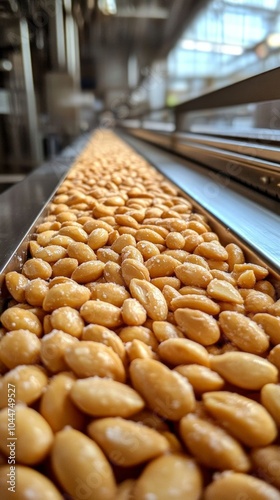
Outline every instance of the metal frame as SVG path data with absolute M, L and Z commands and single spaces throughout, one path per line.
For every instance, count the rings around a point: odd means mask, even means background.
M 280 77 L 280 68 L 276 68 L 222 88 L 203 95 L 175 106 L 174 108 L 176 116 L 184 112 L 194 111 L 232 106 L 244 104 L 268 101 L 280 99 L 280 87 L 278 84 Z
M 157 131 L 136 128 L 134 129 L 129 129 L 130 133 L 135 136 L 172 151 L 212 169 L 220 172 L 228 177 L 234 178 L 276 199 L 280 199 L 280 149 L 275 147 L 270 147 L 253 143 L 249 143 L 228 139 L 222 139 L 205 135 L 177 133 L 169 134 Z
M 277 100 L 280 100 L 280 88 L 279 84 L 280 76 L 280 67 L 251 77 L 189 100 L 181 103 L 173 107 L 165 107 L 154 110 L 146 110 L 138 114 L 133 115 L 133 119 L 138 119 L 142 120 L 150 114 L 155 112 L 166 111 L 173 112 L 176 126 L 176 131 L 182 131 L 182 118 L 184 114 L 191 112 L 208 110 L 253 103 L 259 103 Z M 255 138 L 259 140 L 260 137 Z

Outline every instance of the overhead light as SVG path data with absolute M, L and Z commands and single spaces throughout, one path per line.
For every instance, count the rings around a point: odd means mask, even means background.
M 101 12 L 105 15 L 116 15 L 117 13 L 117 11 L 116 0 L 98 0 L 98 7 Z
M 128 6 L 128 7 L 118 9 L 117 16 L 124 18 L 155 19 L 159 20 L 163 19 L 167 19 L 169 14 L 168 9 L 163 8 L 154 6 L 141 6 L 134 8 Z
M 225 54 L 232 55 L 236 55 L 236 56 L 240 55 L 244 52 L 244 48 L 242 46 L 222 44 L 218 46 L 216 51 Z
M 268 35 L 267 40 L 266 39 L 267 45 L 271 48 L 276 48 L 280 47 L 280 33 L 271 33 L 273 34 Z
M 186 39 L 181 41 L 181 48 L 188 50 L 193 50 L 203 52 L 211 52 L 237 56 L 242 54 L 244 52 L 244 48 L 242 46 L 226 44 L 216 43 L 204 41 Z
M 203 41 L 187 40 L 183 40 L 181 44 L 182 47 L 187 50 L 195 50 L 205 52 L 212 52 L 212 44 L 209 42 Z
M 12 70 L 13 66 L 10 60 L 5 59 L 1 59 L 3 60 L 0 60 L 0 72 L 1 70 L 6 71 L 8 72 Z

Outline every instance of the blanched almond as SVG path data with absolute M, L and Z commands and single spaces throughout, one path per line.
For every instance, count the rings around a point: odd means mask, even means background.
M 138 279 L 132 279 L 129 286 L 131 295 L 139 301 L 145 309 L 147 313 L 150 318 L 157 321 L 164 320 L 167 318 L 168 310 L 167 306 L 166 301 L 161 291 L 156 287 L 147 281 Z
M 146 311 L 142 305 L 136 299 L 128 298 L 123 302 L 122 307 L 122 317 L 125 324 L 132 326 L 139 326 L 143 324 L 146 320 L 147 316 Z
M 202 398 L 208 411 L 236 438 L 246 445 L 254 447 L 259 446 L 264 446 L 269 444 L 274 440 L 277 435 L 277 429 L 275 423 L 269 414 L 262 405 L 253 400 L 235 393 L 225 391 L 220 392 L 211 392 L 203 394 Z
M 142 240 L 144 241 L 139 241 L 136 246 L 136 247 L 140 252 L 142 255 L 144 260 L 147 260 L 152 257 L 156 255 L 159 255 L 160 253 L 159 249 L 157 248 L 155 244 L 149 241 Z
M 96 256 L 94 252 L 89 246 L 88 244 L 82 242 L 74 241 L 67 246 L 67 250 L 68 256 L 74 259 L 77 259 L 79 264 L 96 260 Z
M 140 340 L 136 339 L 134 339 L 130 344 L 130 342 L 126 344 L 126 351 L 128 355 L 129 360 L 131 361 L 138 358 L 144 359 L 148 358 L 149 359 L 158 359 L 158 357 L 152 350 L 150 346 Z
M 158 344 L 157 340 L 153 332 L 149 328 L 142 326 L 131 326 L 120 329 L 122 330 L 119 333 L 120 338 L 124 343 L 131 342 L 137 339 L 151 347 L 155 351 L 157 350 Z
M 266 351 L 269 346 L 269 339 L 261 327 L 260 327 L 253 321 L 247 317 L 237 312 L 231 311 L 222 311 L 219 316 L 219 323 L 226 337 L 235 344 L 242 350 L 255 354 L 260 354 Z
M 264 313 L 258 313 L 254 315 L 253 319 L 256 323 L 262 327 L 265 332 L 269 337 L 272 344 L 275 345 L 280 344 L 280 317 L 277 317 L 270 314 Z
M 267 309 L 274 304 L 274 299 L 269 295 L 265 293 L 255 290 L 250 290 L 248 294 L 246 296 L 244 300 L 245 309 L 247 313 L 265 313 L 269 310 Z
M 25 298 L 25 289 L 29 282 L 28 278 L 21 274 L 15 271 L 12 271 L 7 273 L 5 277 L 5 281 L 8 291 L 17 302 L 24 302 Z
M 194 460 L 182 454 L 174 453 L 175 454 L 166 455 L 158 458 L 149 463 L 140 476 L 136 483 L 133 493 L 133 498 L 136 500 L 160 499 L 161 500 L 180 500 L 184 499 L 189 500 L 200 500 L 202 491 L 202 476 L 199 468 Z
M 75 337 L 61 330 L 54 329 L 48 334 L 44 335 L 41 342 L 41 349 L 40 356 L 43 363 L 46 368 L 52 373 L 56 373 L 67 369 L 67 364 L 65 361 L 64 356 L 67 348 L 73 345 L 78 344 L 78 339 Z
M 181 286 L 181 283 L 179 279 L 173 276 L 165 276 L 163 277 L 153 278 L 151 281 L 151 283 L 161 290 L 163 290 L 164 286 L 167 285 L 174 288 L 174 289 L 179 290 Z
M 71 276 L 71 278 L 79 284 L 88 283 L 96 280 L 102 275 L 105 265 L 104 263 L 98 260 L 92 260 L 90 261 L 81 263 L 78 267 L 75 268 Z
M 158 349 L 158 353 L 161 359 L 162 359 L 167 363 L 173 366 L 196 363 L 206 366 L 209 366 L 209 356 L 207 350 L 201 345 L 191 340 L 179 338 L 175 339 L 173 338 L 160 343 Z
M 69 366 L 79 378 L 84 378 L 92 376 L 107 377 L 122 382 L 125 380 L 125 373 L 123 364 L 118 355 L 109 347 L 100 343 L 91 341 L 81 341 L 74 344 L 66 350 L 65 357 L 66 362 Z
M 112 245 L 111 247 L 116 253 L 121 254 L 122 251 L 127 245 L 136 246 L 136 242 L 134 236 L 130 234 L 124 234 L 120 236 L 119 236 Z M 137 225 L 138 225 L 136 221 L 134 221 Z
M 182 309 L 180 308 L 174 311 L 174 316 L 175 320 L 178 325 L 188 338 L 199 343 L 200 344 L 205 346 L 213 344 L 219 340 L 220 336 L 220 331 L 218 323 L 213 317 L 207 314 L 202 311 L 193 309 L 186 308 Z
M 122 263 L 121 267 L 121 271 L 123 279 L 128 286 L 129 286 L 132 279 L 136 278 L 140 280 L 145 280 L 149 281 L 150 279 L 149 272 L 143 263 L 139 262 L 134 259 L 125 259 Z
M 171 323 L 167 321 L 154 321 L 152 326 L 154 334 L 159 342 L 162 342 L 169 339 L 174 338 L 184 338 L 183 334 L 176 326 Z
M 145 405 L 144 401 L 135 390 L 130 387 L 113 380 L 96 377 L 92 377 L 74 382 L 71 391 L 71 397 L 76 406 L 85 413 L 95 417 L 122 417 L 127 418 L 143 409 Z
M 212 275 L 211 275 L 210 271 L 199 265 L 188 262 L 184 262 L 186 263 L 180 265 L 175 268 L 175 273 L 177 277 L 180 281 L 186 285 L 194 286 L 204 288 L 206 288 L 212 279 Z
M 53 329 L 61 330 L 70 335 L 74 337 L 80 338 L 81 337 L 84 325 L 84 322 L 77 310 L 69 307 L 62 307 L 54 310 L 50 316 L 50 322 Z
M 131 245 L 126 245 L 128 246 L 124 247 L 121 253 L 121 257 L 122 261 L 126 260 L 127 259 L 133 259 L 143 263 L 144 261 L 143 257 L 141 253 L 135 246 Z
M 70 392 L 75 382 L 76 378 L 71 372 L 62 372 L 52 378 L 43 395 L 40 402 L 40 412 L 55 433 L 67 426 L 80 430 L 85 426 L 85 417 L 73 403 L 70 397 Z
M 214 240 L 215 241 L 205 242 L 201 243 L 195 248 L 194 253 L 201 256 L 205 257 L 206 259 L 210 259 L 220 261 L 226 261 L 228 258 L 228 254 L 225 248 L 218 242 Z
M 100 227 L 95 229 L 89 234 L 87 243 L 92 250 L 96 250 L 102 247 L 107 244 L 109 234 L 107 230 L 103 228 Z
M 278 344 L 271 350 L 268 356 L 268 360 L 277 367 L 280 372 L 280 344 Z
M 240 274 L 240 275 L 237 280 L 238 287 L 251 289 L 255 286 L 256 282 L 256 278 L 254 273 L 253 270 L 247 270 Z
M 244 271 L 251 270 L 255 273 L 256 280 L 263 280 L 268 274 L 268 270 L 262 266 L 256 264 L 250 263 L 235 263 L 233 267 L 233 274 L 239 277 Z
M 45 419 L 38 412 L 31 408 L 19 404 L 14 406 L 14 418 L 16 422 L 16 431 L 13 431 L 16 435 L 15 458 L 17 462 L 28 465 L 38 464 L 46 458 L 49 452 L 53 442 L 53 433 L 51 428 Z M 10 434 L 8 425 L 11 420 L 9 408 L 5 408 L 0 411 L 0 450 L 9 458 L 10 447 L 6 445 L 13 441 L 10 438 Z
M 90 292 L 87 288 L 69 280 L 68 282 L 55 285 L 48 291 L 43 302 L 43 309 L 48 312 L 52 311 L 57 308 L 67 306 L 75 308 L 73 309 L 78 309 L 88 300 L 90 296 Z
M 188 449 L 200 463 L 210 468 L 221 470 L 233 470 L 243 472 L 250 470 L 250 462 L 244 451 L 237 440 L 233 439 L 230 435 L 219 427 L 213 424 L 199 418 L 191 413 L 180 420 L 180 434 L 184 442 Z
M 116 485 L 112 469 L 104 454 L 95 442 L 77 430 L 67 428 L 55 434 L 54 444 L 51 455 L 52 465 L 55 475 L 61 485 L 65 491 L 75 498 L 84 497 L 86 491 L 87 499 L 102 500 L 114 500 L 116 496 Z
M 151 278 L 161 277 L 166 276 L 172 276 L 176 267 L 181 263 L 170 256 L 165 254 L 162 254 L 157 256 L 152 257 L 146 261 L 146 266 L 149 272 Z
M 245 261 L 244 255 L 242 249 L 237 245 L 233 243 L 229 243 L 225 248 L 228 253 L 228 257 L 229 271 L 233 270 L 235 264 L 243 264 Z
M 180 365 L 173 369 L 182 375 L 182 376 L 186 377 L 194 389 L 195 393 L 200 394 L 204 392 L 215 391 L 221 389 L 224 385 L 224 381 L 219 374 L 207 367 L 202 365 L 194 364 L 187 365 Z
M 81 306 L 80 313 L 83 319 L 89 323 L 93 323 L 110 328 L 118 327 L 122 324 L 121 309 L 114 305 L 100 300 L 88 300 Z
M 130 298 L 130 295 L 125 288 L 125 287 L 118 285 L 114 283 L 92 283 L 91 286 L 91 299 L 100 301 L 107 302 L 118 307 L 121 307 L 126 299 Z
M 279 428 L 280 426 L 280 384 L 269 383 L 263 387 L 261 391 L 261 402 L 272 416 Z
M 31 404 L 39 398 L 47 385 L 48 381 L 45 371 L 40 366 L 24 365 L 20 365 L 5 374 L 0 380 L 0 408 L 3 408 L 7 406 L 8 396 L 8 388 L 9 384 L 14 386 L 16 395 L 15 401 L 16 403 L 21 402 L 28 405 Z
M 273 364 L 259 356 L 250 353 L 240 352 L 230 352 L 217 356 L 215 356 L 210 359 L 210 364 L 211 368 L 223 377 L 228 382 L 244 389 L 253 390 L 259 390 L 266 384 L 277 382 L 278 378 L 278 370 Z
M 156 244 L 164 244 L 164 238 L 154 230 L 146 228 L 142 228 L 144 229 L 138 229 L 135 236 L 137 242 L 144 240 Z
M 103 450 L 111 462 L 123 467 L 136 465 L 142 463 L 166 452 L 169 448 L 169 444 L 167 440 L 155 430 L 135 422 L 116 417 L 114 418 L 106 418 L 93 421 L 88 427 L 88 433 L 99 445 Z
M 82 340 L 88 340 L 101 343 L 111 348 L 120 358 L 124 362 L 126 356 L 125 349 L 124 345 L 119 336 L 113 331 L 103 326 L 95 324 L 88 324 L 83 330 L 82 336 Z
M 36 315 L 32 312 L 28 310 L 17 307 L 10 307 L 3 312 L 1 316 L 1 322 L 4 327 L 9 331 L 20 330 L 28 330 L 33 333 L 39 338 L 42 334 L 42 325 L 40 321 Z
M 28 330 L 21 329 L 8 332 L 0 339 L 0 360 L 7 368 L 12 369 L 19 365 L 23 365 L 25 364 L 30 365 L 38 363 L 40 359 L 40 340 L 36 335 Z
M 67 251 L 64 247 L 57 245 L 49 245 L 49 246 L 38 249 L 35 254 L 35 258 L 41 259 L 46 262 L 48 263 L 52 263 L 58 261 L 58 260 L 67 256 Z
M 246 474 L 230 472 L 226 472 L 218 476 L 217 476 L 215 480 L 207 486 L 204 495 L 204 500 L 216 500 L 220 499 L 227 500 L 268 500 L 280 500 L 280 493 L 275 488 L 261 480 Z
M 210 297 L 217 300 L 222 301 L 231 302 L 241 304 L 244 302 L 242 297 L 238 291 L 233 285 L 226 281 L 214 278 L 207 287 L 207 292 Z
M 0 484 L 5 486 L 5 491 L 2 490 L 2 500 L 8 500 L 12 499 L 17 500 L 16 497 L 23 499 L 31 498 L 43 500 L 63 500 L 63 497 L 53 483 L 46 476 L 31 468 L 23 465 L 16 464 L 16 486 L 20 496 L 13 490 L 8 491 L 7 477 L 8 479 L 11 472 L 10 465 L 4 465 L 0 467 Z
M 194 409 L 195 401 L 193 391 L 191 386 L 186 379 L 177 373 L 169 369 L 161 363 L 157 361 L 149 359 L 135 359 L 130 366 L 130 374 L 133 387 L 139 392 L 151 409 L 155 411 L 158 415 L 171 420 L 178 420 Z
M 217 315 L 220 311 L 220 306 L 212 300 L 206 296 L 202 295 L 192 294 L 185 295 L 176 297 L 171 300 L 171 310 L 175 310 L 179 308 L 186 308 L 199 310 L 208 314 Z
M 122 277 L 121 270 L 121 266 L 115 262 L 108 261 L 105 265 L 103 273 L 106 282 L 111 282 L 120 285 L 124 286 L 126 284 L 125 283 Z
M 280 465 L 280 446 L 274 445 L 265 447 L 252 450 L 251 455 L 252 463 L 253 461 L 254 470 L 258 475 L 268 483 L 272 484 L 280 490 L 280 477 L 279 473 Z

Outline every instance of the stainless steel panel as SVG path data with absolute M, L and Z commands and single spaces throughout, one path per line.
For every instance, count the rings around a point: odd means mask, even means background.
M 26 253 L 26 235 L 31 235 L 34 226 L 34 222 L 44 213 L 45 206 L 53 194 L 59 183 L 63 178 L 69 169 L 69 165 L 68 161 L 61 161 L 51 164 L 46 164 L 39 168 L 21 182 L 17 184 L 0 196 L 0 246 L 1 250 L 0 257 L 0 281 L 3 272 L 8 270 L 10 266 L 14 268 L 19 268 Z
M 215 138 L 193 134 L 178 133 L 170 134 L 163 132 L 141 129 L 134 129 L 130 131 L 135 136 L 161 146 L 218 171 L 241 181 L 275 198 L 280 198 L 280 150 L 279 148 L 237 141 Z
M 280 148 L 275 146 L 269 146 L 252 142 L 237 140 L 228 139 L 202 134 L 197 134 L 193 133 L 189 134 L 183 133 L 176 133 L 177 140 L 181 142 L 190 141 L 194 143 L 215 147 L 241 154 L 250 156 L 254 158 L 259 158 L 273 162 L 280 163 Z M 278 139 L 279 141 L 279 134 L 277 134 Z M 266 139 L 268 140 L 272 138 L 271 137 Z
M 19 270 L 23 261 L 26 257 L 28 242 L 34 229 L 41 219 L 46 213 L 48 209 L 48 203 L 58 187 L 68 172 L 75 158 L 83 149 L 89 138 L 89 134 L 86 134 L 75 141 L 61 153 L 61 155 L 52 161 L 44 164 L 33 172 L 23 180 L 5 192 L 0 197 L 0 306 L 1 304 L 1 295 L 3 292 L 2 286 L 4 273 L 10 270 Z

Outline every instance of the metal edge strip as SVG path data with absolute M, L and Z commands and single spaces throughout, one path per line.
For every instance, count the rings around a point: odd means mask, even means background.
M 12 187 L 0 195 L 0 310 L 6 295 L 6 290 L 4 282 L 4 275 L 11 270 L 20 270 L 27 255 L 28 248 L 28 244 L 36 227 L 47 213 L 49 203 L 58 188 L 68 173 L 75 159 L 85 146 L 88 141 L 91 134 L 87 134 L 80 137 L 76 140 L 57 157 L 39 167 L 30 174 L 22 181 Z
M 280 161 L 280 148 L 273 146 L 268 146 L 261 144 L 261 145 L 257 143 L 223 138 L 200 134 L 190 133 L 175 133 L 176 141 L 184 143 L 186 141 L 191 141 L 191 142 L 208 146 L 212 146 L 218 148 L 231 151 L 232 152 L 240 153 L 251 157 L 269 161 L 274 162 L 279 165 Z

